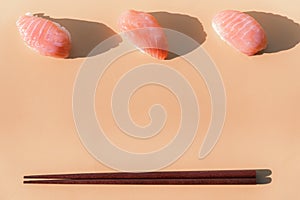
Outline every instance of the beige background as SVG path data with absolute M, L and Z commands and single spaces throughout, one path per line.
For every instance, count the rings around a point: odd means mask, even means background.
M 2 10 L 0 21 L 0 103 L 0 199 L 10 200 L 17 199 L 165 199 L 294 199 L 298 196 L 300 137 L 300 83 L 299 79 L 300 69 L 300 44 L 296 45 L 299 40 L 299 26 L 279 17 L 280 24 L 284 31 L 281 38 L 275 35 L 271 43 L 277 51 L 251 57 L 244 56 L 231 48 L 218 38 L 211 27 L 211 19 L 216 12 L 225 9 L 235 9 L 243 11 L 257 11 L 281 15 L 300 23 L 299 4 L 298 0 L 284 1 L 262 0 L 242 1 L 211 1 L 181 0 L 167 1 L 155 0 L 147 2 L 143 1 L 101 1 L 97 0 L 71 1 L 52 0 L 47 2 L 35 0 L 19 1 L 15 0 L 5 1 L 0 2 Z M 176 170 L 242 168 L 269 168 L 273 171 L 271 184 L 260 186 L 87 186 L 22 185 L 22 176 L 26 174 L 73 172 L 112 171 L 92 157 L 82 145 L 77 135 L 72 115 L 72 91 L 77 72 L 85 58 L 86 52 L 93 43 L 97 42 L 96 33 L 103 39 L 117 31 L 116 20 L 122 11 L 130 8 L 150 12 L 169 12 L 174 14 L 173 26 L 178 26 L 176 19 L 190 19 L 201 23 L 206 34 L 205 41 L 201 41 L 201 45 L 215 62 L 223 78 L 227 96 L 227 117 L 221 138 L 212 152 L 203 160 L 198 160 L 197 155 L 209 122 L 210 112 L 209 96 L 201 78 L 194 75 L 188 65 L 178 58 L 162 62 L 179 70 L 188 76 L 197 93 L 202 117 L 198 134 L 189 150 L 177 161 L 164 170 Z M 43 13 L 53 18 L 63 18 L 74 19 L 63 22 L 92 28 L 84 34 L 79 27 L 73 26 L 77 48 L 73 54 L 74 59 L 55 59 L 38 55 L 27 48 L 21 40 L 15 26 L 17 17 L 29 11 L 35 13 Z M 100 101 L 96 101 L 97 114 L 106 116 L 104 125 L 111 138 L 119 145 L 132 151 L 147 151 L 155 149 L 166 143 L 173 136 L 171 132 L 177 129 L 179 118 L 178 105 L 172 94 L 163 89 L 149 86 L 133 96 L 130 106 L 133 116 L 137 123 L 144 124 L 149 120 L 145 112 L 148 106 L 158 101 L 166 106 L 169 116 L 165 130 L 157 137 L 145 142 L 139 142 L 118 133 L 110 117 L 110 110 Z M 124 67 L 112 69 L 116 74 L 135 65 L 155 60 L 137 52 L 115 61 L 114 66 Z M 98 88 L 96 100 L 101 98 L 105 100 L 110 91 L 110 86 L 115 81 L 107 74 L 105 89 Z M 79 32 L 85 35 L 86 39 L 79 38 Z M 191 30 L 191 35 L 199 30 Z

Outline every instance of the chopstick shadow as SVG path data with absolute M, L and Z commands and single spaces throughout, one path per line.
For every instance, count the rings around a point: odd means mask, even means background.
M 59 24 L 64 27 L 70 32 L 71 38 L 72 46 L 70 54 L 68 58 L 75 58 L 90 57 L 98 55 L 118 46 L 121 41 L 122 41 L 121 37 L 116 34 L 113 30 L 104 24 L 96 22 L 87 21 L 74 19 L 62 18 L 53 18 L 49 16 L 45 16 L 44 13 L 38 13 L 34 15 L 37 16 L 48 19 Z M 113 36 L 115 37 L 100 48 L 94 49 L 97 45 L 104 41 Z M 92 49 L 94 51 L 91 53 Z
M 297 45 L 300 41 L 300 28 L 299 24 L 298 24 L 292 20 L 284 16 L 279 15 L 270 13 L 251 11 L 247 12 L 244 13 L 248 14 L 258 21 L 261 25 L 265 31 L 267 37 L 268 45 L 266 49 L 259 52 L 259 54 L 268 53 L 274 53 L 290 49 Z
M 184 43 L 186 41 L 180 42 L 181 41 L 176 41 L 177 37 L 168 37 L 168 33 L 167 36 L 170 51 L 171 50 L 175 48 L 178 49 L 178 53 L 176 50 L 177 55 L 173 52 L 169 52 L 167 59 L 173 59 L 179 56 L 185 55 L 186 54 L 192 51 L 201 45 L 206 40 L 206 36 L 207 36 L 202 25 L 198 19 L 197 18 L 186 15 L 174 13 L 162 12 L 153 12 L 149 13 L 151 14 L 156 18 L 158 22 L 163 28 L 172 29 L 172 30 L 180 32 L 193 39 L 196 42 L 192 42 Z
M 256 170 L 256 182 L 259 184 L 267 184 L 272 182 L 272 181 L 271 177 L 267 177 L 270 176 L 272 173 L 272 171 L 268 169 L 259 169 L 261 170 Z

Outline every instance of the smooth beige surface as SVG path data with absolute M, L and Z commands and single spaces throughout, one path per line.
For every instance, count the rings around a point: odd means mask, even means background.
M 296 23 L 300 23 L 299 0 L 285 1 L 260 0 L 244 1 L 199 1 L 193 0 L 179 1 L 102 1 L 96 0 L 74 1 L 45 1 L 31 0 L 23 1 L 1 1 L 0 34 L 0 89 L 1 93 L 0 108 L 0 199 L 6 200 L 21 199 L 144 199 L 264 199 L 299 199 L 300 131 L 300 83 L 299 79 L 300 69 L 300 45 L 287 47 L 287 43 L 295 43 L 300 37 L 298 26 L 280 17 L 278 23 L 285 30 L 280 40 L 276 34 L 272 40 L 273 49 L 283 50 L 250 57 L 245 56 L 237 52 L 220 40 L 211 27 L 211 19 L 216 12 L 225 9 L 236 9 L 242 11 L 255 11 L 275 14 L 288 17 Z M 119 14 L 126 9 L 133 9 L 151 12 L 166 12 L 173 13 L 173 26 L 177 26 L 176 19 L 192 20 L 191 24 L 198 25 L 199 30 L 189 31 L 197 38 L 196 33 L 200 30 L 199 21 L 206 34 L 205 40 L 198 38 L 204 48 L 216 64 L 222 76 L 227 96 L 227 114 L 222 136 L 213 151 L 203 160 L 198 159 L 198 151 L 208 126 L 210 114 L 209 96 L 202 79 L 194 75 L 193 71 L 179 58 L 162 62 L 180 70 L 188 76 L 197 94 L 202 116 L 198 133 L 192 145 L 179 160 L 164 170 L 176 170 L 242 168 L 269 168 L 273 171 L 271 184 L 259 186 L 88 186 L 22 185 L 22 176 L 27 174 L 74 172 L 112 171 L 92 157 L 82 145 L 77 135 L 72 113 L 72 92 L 77 73 L 90 46 L 110 36 L 116 30 L 116 20 Z M 104 104 L 114 80 L 107 76 L 107 83 L 102 91 L 98 88 L 96 98 L 105 101 L 96 101 L 97 116 L 106 115 L 104 125 L 110 137 L 116 144 L 135 152 L 153 150 L 165 144 L 174 135 L 170 133 L 178 128 L 179 114 L 178 105 L 172 94 L 163 89 L 149 86 L 134 95 L 130 104 L 134 120 L 141 125 L 149 122 L 146 113 L 148 107 L 157 101 L 166 105 L 169 116 L 165 130 L 157 137 L 145 142 L 138 142 L 118 133 L 111 119 L 111 112 Z M 73 27 L 73 34 L 82 33 L 88 39 L 80 40 L 80 35 L 76 35 L 76 52 L 73 52 L 74 59 L 56 59 L 38 55 L 25 46 L 21 40 L 15 26 L 17 17 L 29 11 L 35 13 L 42 13 L 56 19 L 67 18 L 64 22 Z M 156 60 L 137 52 L 114 63 L 115 67 L 122 62 L 125 70 L 135 65 Z M 101 39 L 92 41 L 89 37 L 90 33 L 93 38 L 98 34 Z M 82 32 L 81 27 L 91 28 L 86 33 Z M 120 74 L 117 67 L 115 74 Z M 82 49 L 77 47 L 83 45 Z M 295 34 L 296 29 L 299 35 Z

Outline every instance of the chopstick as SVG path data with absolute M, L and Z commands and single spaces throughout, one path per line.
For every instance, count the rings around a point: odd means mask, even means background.
M 24 181 L 24 184 L 112 184 L 135 185 L 218 185 L 226 185 L 230 184 L 231 185 L 252 184 L 256 184 L 256 178 L 227 178 L 225 179 L 221 178 L 218 178 L 214 179 L 68 179 L 46 180 L 32 180 Z
M 184 179 L 193 178 L 256 178 L 256 170 L 216 170 L 214 171 L 169 171 L 147 172 L 126 172 L 104 173 L 90 173 L 68 174 L 58 174 L 36 175 L 28 175 L 23 177 L 29 179 L 139 179 L 137 178 L 145 179 L 150 178 L 154 179 L 163 178 L 180 178 Z
M 268 183 L 266 176 L 271 174 L 271 170 L 225 170 L 203 171 L 170 171 L 148 172 L 126 172 L 104 173 L 90 173 L 68 174 L 56 174 L 34 175 L 30 175 L 24 176 L 24 179 L 36 179 L 34 180 L 24 180 L 23 184 L 142 184 L 151 185 L 155 184 L 166 185 L 188 185 L 195 184 L 199 185 L 232 184 L 255 184 Z M 257 174 L 261 174 L 262 176 L 259 180 Z

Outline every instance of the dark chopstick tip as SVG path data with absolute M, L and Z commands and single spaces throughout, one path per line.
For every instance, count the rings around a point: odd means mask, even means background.
M 256 179 L 256 183 L 259 184 L 268 184 L 272 182 L 272 178 L 270 177 L 257 177 Z
M 257 170 L 256 171 L 256 176 L 267 177 L 265 176 L 270 176 L 272 173 L 273 172 L 269 169 L 259 169 Z

